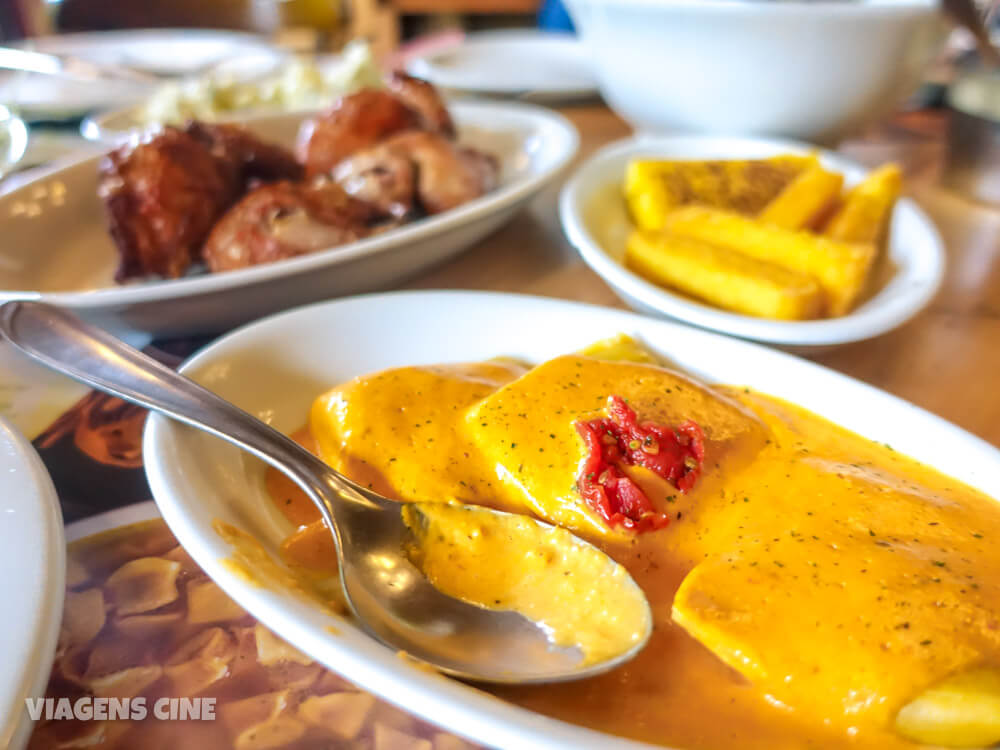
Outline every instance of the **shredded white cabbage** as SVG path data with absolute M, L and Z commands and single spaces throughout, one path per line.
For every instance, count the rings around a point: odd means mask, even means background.
M 356 41 L 347 45 L 338 59 L 319 63 L 310 59 L 298 58 L 289 61 L 263 76 L 247 79 L 218 73 L 166 84 L 159 88 L 139 110 L 138 119 L 143 125 L 162 124 L 180 124 L 190 119 L 210 121 L 238 111 L 259 110 L 287 111 L 320 108 L 341 96 L 361 88 L 381 86 L 381 73 L 366 42 Z

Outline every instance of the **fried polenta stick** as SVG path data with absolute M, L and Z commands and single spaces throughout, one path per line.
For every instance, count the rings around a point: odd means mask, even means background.
M 689 203 L 698 203 L 749 214 L 756 214 L 802 171 L 817 163 L 815 158 L 790 155 L 758 160 L 673 161 L 634 159 L 627 165 L 624 182 L 624 195 L 634 222 L 642 229 L 660 229 L 668 211 Z
M 895 721 L 896 730 L 904 736 L 922 744 L 950 747 L 988 747 L 1000 742 L 1000 669 L 986 666 L 959 673 L 927 689 L 900 710 Z
M 665 231 L 687 238 L 714 244 L 816 279 L 827 296 L 827 313 L 832 316 L 843 315 L 851 309 L 862 291 L 875 255 L 875 246 L 870 243 L 846 243 L 802 231 L 794 231 L 773 226 L 730 212 L 699 206 L 688 206 L 672 212 L 665 223 Z
M 620 332 L 616 336 L 600 340 L 579 351 L 581 355 L 607 361 L 622 361 L 649 364 L 663 364 L 661 360 L 650 350 L 633 338 Z
M 839 196 L 843 183 L 842 175 L 825 170 L 819 164 L 805 170 L 792 180 L 761 212 L 758 217 L 761 221 L 788 229 L 804 229 L 813 227 L 826 216 Z
M 836 240 L 850 242 L 870 242 L 880 247 L 884 245 L 893 207 L 900 193 L 902 179 L 899 167 L 894 164 L 887 164 L 875 170 L 863 181 L 851 189 L 840 206 L 823 229 L 823 235 Z
M 783 320 L 804 320 L 821 315 L 824 299 L 822 291 L 814 278 L 766 263 L 727 249 L 665 233 L 636 230 L 629 237 L 626 252 L 626 264 L 643 276 L 659 284 L 671 287 L 720 307 L 744 314 Z

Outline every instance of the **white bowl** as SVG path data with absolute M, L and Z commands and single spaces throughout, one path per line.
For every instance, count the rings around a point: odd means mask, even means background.
M 65 574 L 65 547 L 60 506 L 50 478 L 40 459 L 28 441 L 4 421 L 0 419 L 0 572 L 0 601 L 4 605 L 0 621 L 0 748 L 19 750 L 26 744 L 33 726 L 26 708 L 26 699 L 44 697 L 61 622 Z
M 368 238 L 306 255 L 230 272 L 192 276 L 172 280 L 115 285 L 113 277 L 119 258 L 106 229 L 103 209 L 96 193 L 98 157 L 92 157 L 52 171 L 0 197 L 0 300 L 35 299 L 67 307 L 107 328 L 173 335 L 220 331 L 260 316 L 307 302 L 386 287 L 461 252 L 501 226 L 559 174 L 576 152 L 578 137 L 573 125 L 557 113 L 535 106 L 506 102 L 457 102 L 450 107 L 459 127 L 461 141 L 498 155 L 502 167 L 499 188 L 452 210 Z M 242 123 L 268 141 L 292 146 L 304 113 L 247 118 Z
M 181 371 L 285 433 L 301 428 L 313 398 L 326 388 L 357 375 L 394 366 L 481 360 L 503 354 L 536 363 L 621 332 L 635 335 L 682 368 L 706 382 L 739 384 L 783 397 L 868 438 L 884 442 L 995 497 L 1000 497 L 1000 450 L 910 404 L 833 371 L 780 352 L 686 326 L 602 307 L 516 295 L 467 292 L 409 292 L 351 298 L 302 308 L 244 327 L 208 347 L 183 366 Z M 313 600 L 289 590 L 255 585 L 226 562 L 234 552 L 212 528 L 216 518 L 252 533 L 273 556 L 292 527 L 266 495 L 264 464 L 219 439 L 152 414 L 144 432 L 143 457 L 154 498 L 173 533 L 195 560 L 230 596 L 276 633 L 365 689 L 454 732 L 503 750 L 596 750 L 650 747 L 557 721 L 504 702 L 469 685 L 428 672 L 372 640 L 351 621 L 326 613 Z
M 567 182 L 560 197 L 560 218 L 565 235 L 587 263 L 634 310 L 669 317 L 712 330 L 772 344 L 803 349 L 834 346 L 875 337 L 903 324 L 931 301 L 942 281 L 945 263 L 944 246 L 932 222 L 912 200 L 901 198 L 895 208 L 890 229 L 888 262 L 874 270 L 876 291 L 846 316 L 812 321 L 779 321 L 727 312 L 648 281 L 624 265 L 625 243 L 634 226 L 623 199 L 621 186 L 627 163 L 633 158 L 694 159 L 763 158 L 783 153 L 815 154 L 813 146 L 787 141 L 706 136 L 651 136 L 627 139 L 607 146 L 584 163 Z M 830 151 L 818 152 L 824 167 L 842 173 L 848 186 L 864 178 L 866 169 Z
M 828 140 L 854 129 L 889 110 L 917 85 L 921 71 L 933 56 L 944 35 L 935 0 L 765 1 L 721 0 L 566 0 L 566 5 L 589 52 L 603 95 L 612 108 L 641 130 L 781 135 L 813 141 Z

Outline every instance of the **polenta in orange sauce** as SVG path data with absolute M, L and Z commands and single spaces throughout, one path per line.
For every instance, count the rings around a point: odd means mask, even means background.
M 654 632 L 636 659 L 612 672 L 582 681 L 529 688 L 490 688 L 503 699 L 569 722 L 642 741 L 686 748 L 914 748 L 914 738 L 955 746 L 1000 742 L 1000 711 L 990 714 L 992 677 L 1000 673 L 1000 505 L 979 492 L 786 402 L 742 389 L 706 386 L 654 362 L 642 349 L 622 341 L 581 355 L 566 355 L 531 368 L 505 362 L 396 369 L 354 379 L 315 400 L 308 428 L 315 449 L 332 466 L 381 493 L 405 501 L 436 500 L 485 505 L 539 517 L 584 537 L 625 567 L 651 603 Z M 576 482 L 585 450 L 574 423 L 600 416 L 611 394 L 618 395 L 643 419 L 669 425 L 697 422 L 706 438 L 701 477 L 686 493 L 637 465 L 627 469 L 659 513 L 670 515 L 667 527 L 641 534 L 611 527 L 582 500 Z M 270 478 L 276 503 L 300 529 L 285 542 L 286 559 L 318 570 L 333 564 L 329 541 L 310 506 L 289 485 Z M 964 693 L 943 713 L 921 707 L 958 674 Z

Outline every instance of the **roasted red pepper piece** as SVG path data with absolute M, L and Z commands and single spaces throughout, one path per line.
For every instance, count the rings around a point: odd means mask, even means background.
M 683 492 L 690 490 L 700 476 L 704 458 L 704 436 L 699 424 L 689 420 L 675 428 L 648 422 L 639 423 L 636 414 L 621 397 L 612 395 L 608 398 L 607 416 L 587 421 L 576 421 L 575 426 L 586 446 L 587 453 L 576 485 L 587 504 L 611 526 L 619 526 L 639 532 L 662 528 L 670 522 L 668 516 L 655 510 L 646 494 L 622 469 L 622 465 L 640 465 L 662 477 Z

